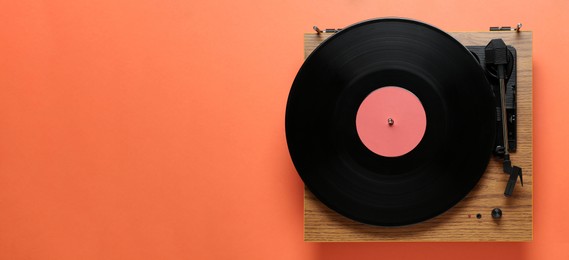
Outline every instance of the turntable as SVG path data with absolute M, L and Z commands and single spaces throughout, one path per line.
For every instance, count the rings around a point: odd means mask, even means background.
M 315 27 L 316 33 L 305 34 L 305 60 L 296 77 L 290 92 L 286 112 L 286 129 L 287 141 L 292 160 L 305 185 L 304 233 L 306 241 L 526 241 L 532 239 L 532 33 L 517 29 L 491 27 L 491 32 L 457 32 L 449 34 L 429 25 L 413 20 L 389 18 L 364 21 L 346 28 L 321 30 Z

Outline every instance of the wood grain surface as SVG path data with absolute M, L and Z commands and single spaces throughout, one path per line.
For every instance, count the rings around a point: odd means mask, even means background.
M 518 116 L 518 143 L 517 152 L 511 154 L 513 163 L 523 168 L 524 187 L 517 183 L 513 196 L 509 198 L 504 197 L 503 193 L 509 176 L 502 172 L 500 161 L 493 158 L 478 185 L 460 202 L 442 215 L 421 223 L 402 227 L 379 227 L 359 223 L 342 216 L 326 207 L 306 188 L 304 199 L 304 241 L 454 241 L 532 241 L 533 230 L 532 221 L 533 164 L 532 149 L 533 145 L 532 118 L 532 32 L 454 32 L 450 34 L 465 45 L 486 45 L 492 38 L 500 38 L 517 49 L 517 76 L 518 90 L 517 94 Z M 333 34 L 323 34 L 307 33 L 304 37 L 306 57 L 324 40 Z M 503 217 L 497 221 L 491 218 L 490 211 L 496 207 L 502 208 Z M 481 214 L 483 218 L 477 219 L 476 214 Z

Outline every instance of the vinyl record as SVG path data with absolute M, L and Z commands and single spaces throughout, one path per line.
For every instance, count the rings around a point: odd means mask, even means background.
M 477 183 L 485 171 L 491 154 L 495 132 L 495 109 L 492 91 L 481 67 L 470 52 L 456 40 L 437 28 L 415 21 L 400 19 L 378 19 L 355 24 L 333 35 L 316 48 L 303 64 L 295 79 L 289 95 L 286 111 L 286 134 L 289 151 L 298 173 L 311 192 L 328 207 L 343 215 L 360 222 L 384 226 L 396 226 L 417 223 L 439 215 L 458 203 Z

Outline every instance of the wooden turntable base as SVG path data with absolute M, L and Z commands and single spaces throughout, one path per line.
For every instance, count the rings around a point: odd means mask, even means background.
M 420 241 L 532 241 L 532 232 L 533 152 L 532 107 L 532 32 L 521 32 L 455 32 L 449 33 L 464 45 L 486 45 L 491 39 L 502 38 L 506 43 L 515 47 L 517 51 L 517 86 L 518 142 L 517 151 L 512 154 L 512 162 L 523 169 L 524 186 L 521 187 L 518 180 L 513 196 L 507 199 L 503 194 L 509 176 L 502 171 L 502 163 L 493 157 L 485 173 L 478 184 L 464 199 L 451 209 L 439 216 L 421 223 L 402 227 L 380 227 L 359 223 L 342 216 L 326 207 L 306 188 L 304 198 L 304 237 L 305 241 Z M 305 58 L 324 40 L 333 34 L 329 33 L 309 33 L 304 36 Z M 496 221 L 490 215 L 492 208 L 500 208 L 503 212 L 503 217 Z M 477 214 L 481 214 L 481 218 L 477 218 Z

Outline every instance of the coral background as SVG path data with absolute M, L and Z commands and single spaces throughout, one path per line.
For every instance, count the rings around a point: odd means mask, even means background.
M 569 174 L 565 167 L 569 127 L 566 113 L 569 108 L 569 74 L 567 70 L 569 35 L 567 30 L 569 5 L 568 1 L 454 1 L 300 0 L 278 1 L 243 0 L 239 1 L 108 0 L 92 1 L 17 1 L 1 0 L 0 10 L 0 259 L 414 259 L 569 259 Z M 289 88 L 303 60 L 303 33 L 311 31 L 311 26 L 343 27 L 364 19 L 385 16 L 401 16 L 421 20 L 448 31 L 485 31 L 490 26 L 524 24 L 523 30 L 534 31 L 534 241 L 524 243 L 303 243 L 303 186 L 288 156 L 284 131 L 284 112 Z

